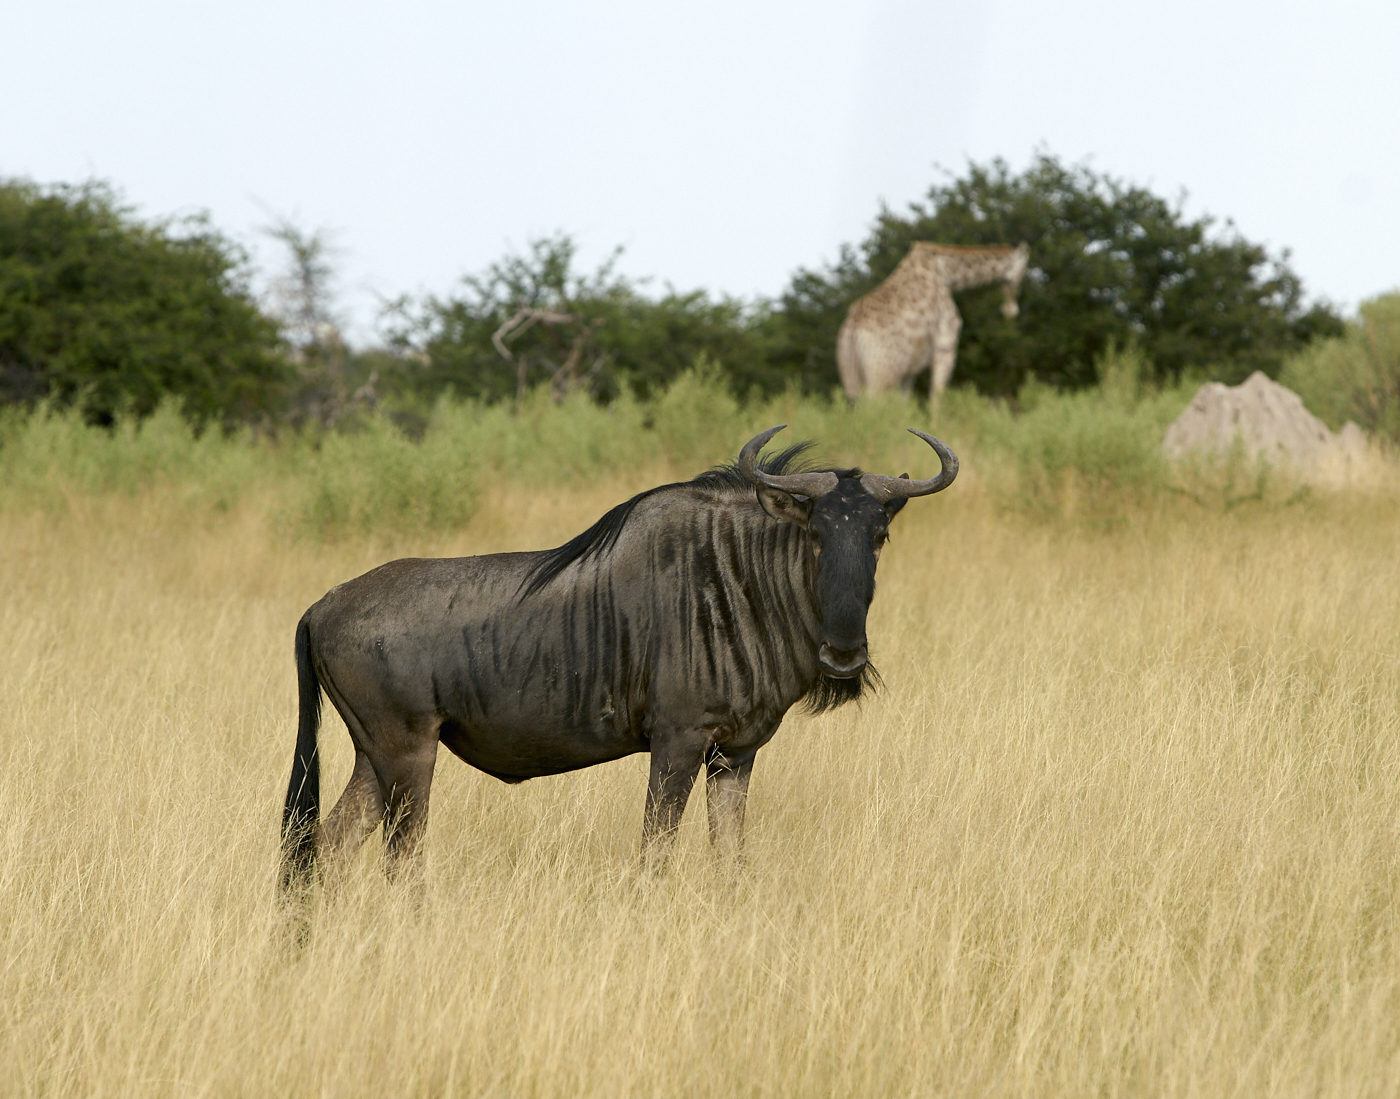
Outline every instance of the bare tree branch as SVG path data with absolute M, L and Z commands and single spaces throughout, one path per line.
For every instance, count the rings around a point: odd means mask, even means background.
M 494 332 L 491 338 L 494 346 L 505 360 L 512 363 L 514 359 L 505 343 L 506 339 L 521 335 L 536 323 L 553 324 L 571 323 L 576 319 L 573 315 L 532 308 L 521 308 Z

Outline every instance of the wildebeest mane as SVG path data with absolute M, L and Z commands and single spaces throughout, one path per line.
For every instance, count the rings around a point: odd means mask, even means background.
M 735 463 L 717 466 L 688 481 L 659 486 L 641 493 L 609 510 L 591 527 L 558 548 L 548 551 L 531 569 L 521 586 L 521 597 L 528 597 L 545 587 L 570 565 L 608 551 L 614 546 L 634 509 L 642 500 L 655 495 L 679 489 L 700 489 L 715 492 L 752 492 L 752 487 Z M 758 467 L 773 476 L 807 471 L 809 467 L 800 460 L 814 444 L 804 440 L 759 460 Z M 859 470 L 835 470 L 840 475 L 859 475 Z

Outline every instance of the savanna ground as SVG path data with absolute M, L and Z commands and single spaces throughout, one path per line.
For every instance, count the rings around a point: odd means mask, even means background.
M 794 412 L 794 434 L 838 441 L 827 453 L 887 472 L 932 473 L 928 450 L 896 439 L 909 410 L 767 409 L 705 421 L 692 393 L 675 416 L 675 445 L 641 446 L 638 427 L 587 434 L 590 460 L 553 486 L 537 476 L 551 445 L 581 447 L 584 435 L 546 426 L 511 471 L 460 485 L 470 508 L 346 504 L 336 488 L 358 445 L 388 463 L 397 450 L 374 432 L 324 449 L 333 465 L 259 473 L 258 446 L 125 435 L 105 451 L 71 422 L 9 435 L 0 538 L 0 1091 L 15 1096 L 774 1096 L 1393 1095 L 1400 1086 L 1400 640 L 1400 497 L 1387 477 L 1354 492 L 1165 492 L 1147 472 L 1110 485 L 1040 473 L 1000 488 L 988 428 L 952 490 L 904 509 L 884 557 L 868 632 L 886 687 L 870 701 L 816 719 L 793 713 L 754 768 L 747 865 L 736 882 L 710 862 L 698 787 L 668 876 L 648 881 L 637 868 L 646 757 L 509 787 L 441 755 L 427 846 L 428 898 L 421 911 L 386 886 L 369 843 L 352 882 L 300 951 L 288 943 L 274 898 L 280 814 L 296 730 L 292 630 L 302 610 L 331 586 L 393 555 L 474 553 L 560 544 L 630 493 L 731 456 L 751 432 Z M 322 730 L 327 804 L 349 775 L 349 741 L 332 711 Z M 390 487 L 413 499 L 438 490 L 401 470 Z M 959 448 L 959 421 L 936 428 Z

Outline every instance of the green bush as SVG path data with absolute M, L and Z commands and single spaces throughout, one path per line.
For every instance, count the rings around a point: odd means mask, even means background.
M 1302 396 L 1306 406 L 1335 430 L 1351 419 L 1369 432 L 1394 442 L 1400 442 L 1400 292 L 1392 292 L 1362 304 L 1357 319 L 1349 323 L 1343 336 L 1315 343 L 1288 360 L 1279 380 Z
M 1012 475 L 997 485 L 1009 502 L 1034 513 L 1053 514 L 1068 512 L 1097 515 L 1120 510 L 1122 504 L 1162 490 L 1168 468 L 1160 446 L 1166 427 L 1185 402 L 1173 393 L 1127 404 L 1113 393 L 1098 389 L 1062 394 L 1032 381 L 1020 393 L 1021 414 L 1002 418 L 995 438 L 984 439 L 983 448 L 1008 458 Z
M 144 419 L 129 411 L 120 415 L 109 429 L 89 424 L 81 407 L 59 408 L 45 401 L 29 412 L 14 406 L 0 410 L 0 499 L 7 503 L 59 508 L 73 495 L 135 494 L 159 485 L 178 487 L 183 499 L 225 509 L 235 504 L 244 486 L 267 476 L 275 456 L 266 448 L 255 445 L 248 432 L 227 434 L 216 430 L 195 432 L 176 399 L 167 397 Z
M 260 421 L 279 411 L 291 370 L 281 350 L 275 324 L 261 314 L 248 288 L 245 255 L 201 217 L 147 224 L 136 220 L 105 185 L 39 187 L 25 182 L 0 180 L 0 403 L 31 404 L 45 398 L 62 404 L 79 403 L 88 419 L 110 425 L 124 411 L 148 415 L 166 398 L 178 399 L 185 414 L 196 423 Z
M 766 427 L 789 424 L 774 446 L 810 439 L 818 443 L 812 457 L 829 464 L 925 478 L 937 471 L 937 457 L 905 428 L 930 429 L 958 452 L 968 476 L 1010 509 L 1038 516 L 1115 520 L 1143 501 L 1186 495 L 1209 507 L 1262 498 L 1252 471 L 1230 465 L 1194 472 L 1168 466 L 1161 454 L 1162 433 L 1191 397 L 1190 386 L 1158 390 L 1142 380 L 1151 373 L 1141 353 L 1132 345 L 1099 358 L 1099 387 L 1068 394 L 1031 381 L 1013 402 L 996 401 L 967 390 L 949 390 L 933 412 L 894 393 L 849 405 L 843 398 L 805 395 L 794 389 L 769 398 L 738 399 L 707 365 L 683 373 L 653 399 L 621 396 L 605 407 L 578 392 L 557 403 L 545 387 L 527 394 L 519 406 L 441 398 L 412 438 L 385 415 L 370 415 L 341 431 L 311 430 L 278 438 L 193 431 L 171 402 L 143 420 L 125 417 L 109 430 L 86 424 L 79 413 L 42 406 L 29 414 L 12 409 L 0 416 L 0 509 L 65 506 L 77 497 L 161 492 L 194 508 L 222 509 L 241 501 L 269 510 L 289 537 L 331 540 L 453 529 L 470 522 L 487 484 L 560 490 L 597 479 L 642 471 L 642 480 L 689 477 L 717 463 L 733 461 L 743 442 Z
M 454 447 L 449 432 L 429 431 L 415 444 L 389 421 L 377 417 L 352 433 L 325 433 L 318 447 L 303 453 L 292 525 L 295 533 L 326 539 L 375 534 L 387 535 L 453 529 L 466 524 L 475 509 L 477 493 L 470 456 Z

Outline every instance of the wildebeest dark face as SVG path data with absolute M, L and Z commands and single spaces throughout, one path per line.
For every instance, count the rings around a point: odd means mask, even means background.
M 827 678 L 850 679 L 861 675 L 868 662 L 865 626 L 868 609 L 874 594 L 876 566 L 892 520 L 909 498 L 937 493 L 951 484 L 958 472 L 958 458 L 939 440 L 917 429 L 909 429 L 937 451 L 941 469 L 936 477 L 920 480 L 867 473 L 855 469 L 818 471 L 775 475 L 757 467 L 758 451 L 781 429 L 781 425 L 753 437 L 741 451 L 737 468 L 754 487 L 763 509 L 776 520 L 797 524 L 806 531 L 815 571 L 822 630 L 818 659 Z
M 760 502 L 771 516 L 806 528 L 816 571 L 816 586 L 822 621 L 822 633 L 819 660 L 825 674 L 833 678 L 852 678 L 861 674 L 868 660 L 866 618 L 875 590 L 875 574 L 880 552 L 889 534 L 889 523 L 907 501 L 898 498 L 883 505 L 864 489 L 857 476 L 839 478 L 835 489 L 813 500 L 767 488 L 759 489 Z

